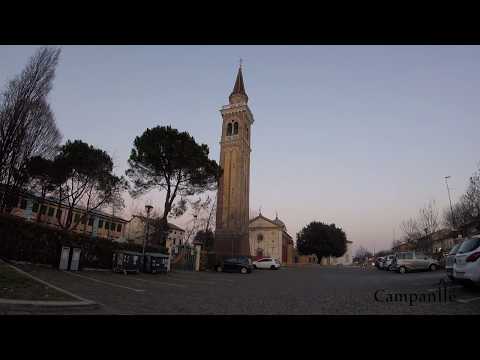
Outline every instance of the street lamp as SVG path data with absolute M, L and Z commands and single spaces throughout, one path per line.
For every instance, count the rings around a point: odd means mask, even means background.
M 448 193 L 450 206 L 452 218 L 452 220 L 454 228 L 455 230 L 456 226 L 455 217 L 454 217 L 452 204 L 451 200 L 450 191 L 448 184 L 448 182 L 447 180 L 452 176 L 445 176 L 445 181 Z
M 147 213 L 146 229 L 146 233 L 144 238 L 142 254 L 142 259 L 144 259 L 146 243 L 148 242 L 149 230 L 149 219 L 150 213 L 153 208 L 153 206 L 149 205 L 145 205 L 145 209 Z

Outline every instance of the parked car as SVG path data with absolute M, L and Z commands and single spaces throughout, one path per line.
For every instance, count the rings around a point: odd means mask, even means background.
M 405 273 L 408 271 L 426 270 L 435 271 L 438 267 L 438 261 L 422 253 L 413 251 L 406 252 L 397 253 L 392 266 L 392 269 L 401 273 Z
M 383 265 L 383 261 L 386 259 L 383 257 L 380 257 L 376 258 L 376 259 L 374 263 L 374 267 L 375 265 L 378 269 L 382 269 Z
M 216 265 L 216 272 L 239 272 L 243 274 L 251 273 L 253 267 L 250 258 L 243 256 L 239 256 L 237 257 L 225 258 L 222 263 Z
M 390 271 L 393 269 L 393 262 L 395 257 L 396 256 L 392 254 L 387 256 L 386 256 L 384 261 L 383 264 L 383 269 Z
M 480 284 L 480 236 L 475 236 L 464 240 L 458 249 L 457 254 L 456 252 L 453 268 L 454 278 L 458 281 L 467 284 L 475 283 Z
M 253 267 L 256 269 L 269 269 L 276 270 L 280 268 L 281 266 L 280 262 L 276 259 L 270 257 L 266 257 L 260 259 L 253 262 Z
M 452 280 L 454 280 L 453 271 L 455 256 L 458 250 L 461 245 L 461 243 L 456 245 L 450 250 L 450 251 L 447 256 L 445 262 L 445 269 L 448 277 Z

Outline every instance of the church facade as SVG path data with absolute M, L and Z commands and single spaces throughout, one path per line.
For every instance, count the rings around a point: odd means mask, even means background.
M 220 179 L 217 195 L 216 227 L 214 248 L 217 255 L 224 256 L 250 255 L 248 231 L 249 221 L 250 160 L 251 146 L 250 148 L 251 128 L 254 121 L 253 115 L 248 105 L 248 97 L 245 90 L 241 65 L 240 65 L 233 90 L 229 97 L 229 104 L 222 107 L 220 111 L 222 118 L 222 127 L 220 145 L 220 163 L 223 173 Z
M 294 245 L 292 237 L 288 233 L 285 224 L 277 217 L 273 220 L 266 218 L 261 213 L 250 221 L 249 228 L 249 234 L 250 256 L 255 259 L 263 257 L 272 257 L 278 260 L 283 264 L 290 264 L 294 262 Z

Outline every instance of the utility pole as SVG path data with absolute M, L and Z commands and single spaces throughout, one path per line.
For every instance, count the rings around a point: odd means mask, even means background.
M 144 261 L 145 252 L 146 244 L 148 240 L 149 232 L 149 219 L 150 213 L 153 208 L 153 206 L 149 205 L 145 205 L 146 213 L 147 211 L 146 229 L 146 233 L 144 239 L 142 254 L 142 260 Z
M 448 182 L 447 180 L 452 176 L 444 176 L 447 189 L 449 200 L 451 212 L 454 229 L 456 228 L 456 223 L 454 215 L 453 210 L 451 199 L 449 185 L 448 187 Z

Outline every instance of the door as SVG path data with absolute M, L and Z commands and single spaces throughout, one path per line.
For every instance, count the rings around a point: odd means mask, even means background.
M 60 261 L 59 268 L 61 270 L 68 270 L 69 257 L 70 253 L 70 247 L 64 246 L 62 248 Z
M 80 258 L 81 250 L 80 248 L 74 248 L 73 250 L 72 259 L 70 267 L 70 270 L 74 271 L 78 271 Z
M 423 253 L 415 253 L 414 262 L 413 264 L 415 269 L 419 270 L 423 270 L 427 268 L 428 267 L 426 257 Z
M 229 260 L 225 260 L 223 266 L 224 271 L 229 272 L 233 270 L 234 268 L 234 259 L 227 259 Z

